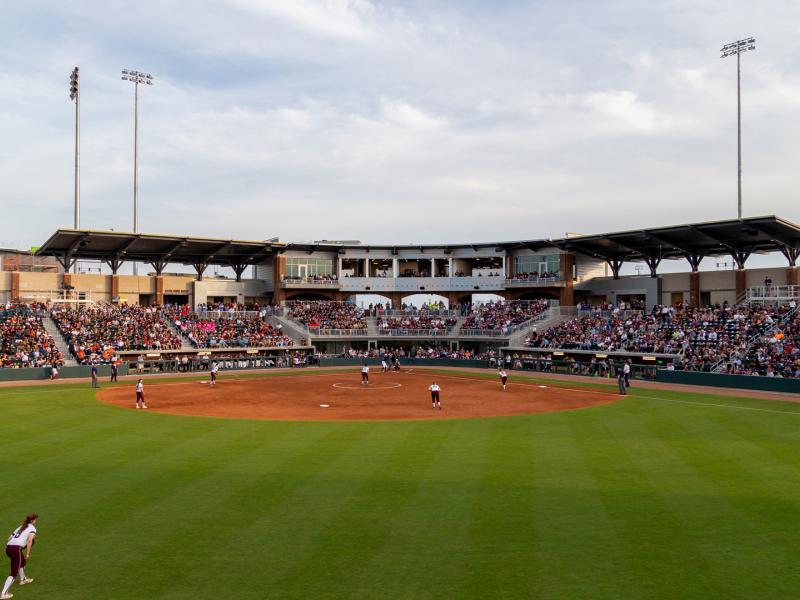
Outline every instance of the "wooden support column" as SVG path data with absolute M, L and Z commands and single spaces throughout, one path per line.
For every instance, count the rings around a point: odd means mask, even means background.
M 280 304 L 285 298 L 284 292 L 281 286 L 282 281 L 284 277 L 286 268 L 286 256 L 275 256 L 273 264 L 273 304 Z
M 745 269 L 741 268 L 735 271 L 735 293 L 736 301 L 739 302 L 746 292 L 747 286 L 746 278 L 747 272 Z
M 693 307 L 698 307 L 700 303 L 700 276 L 698 271 L 692 271 L 689 275 L 689 304 Z
M 11 282 L 10 299 L 13 303 L 19 301 L 20 293 L 20 272 L 15 271 L 11 273 Z
M 391 292 L 387 294 L 392 304 L 392 310 L 399 310 L 401 309 L 403 293 L 399 292 Z
M 560 291 L 560 304 L 563 306 L 572 306 L 575 304 L 574 299 L 574 282 L 573 278 L 574 256 L 568 253 L 561 253 L 560 258 L 560 271 L 565 283 L 564 287 Z
M 164 306 L 164 276 L 155 276 L 155 301 L 158 306 Z
M 111 274 L 111 296 L 112 300 L 120 296 L 119 285 L 119 275 L 115 274 Z
M 798 285 L 798 268 L 795 266 L 787 267 L 786 274 L 786 281 L 787 285 L 791 285 L 795 286 Z

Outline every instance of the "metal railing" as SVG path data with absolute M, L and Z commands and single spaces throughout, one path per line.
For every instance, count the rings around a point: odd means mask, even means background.
M 387 336 L 428 337 L 446 337 L 451 335 L 453 328 L 443 329 L 412 329 L 399 328 L 395 329 L 378 329 L 378 336 Z
M 91 291 L 67 290 L 62 289 L 60 290 L 38 291 L 32 291 L 20 290 L 19 295 L 20 301 L 31 302 L 40 302 L 54 304 L 88 304 L 93 303 Z
M 343 337 L 348 336 L 367 337 L 369 333 L 367 328 L 359 329 L 329 329 L 317 327 L 308 327 L 308 330 L 311 335 L 318 336 L 339 336 Z
M 751 287 L 744 291 L 744 302 L 765 302 L 772 301 L 776 302 L 792 300 L 800 300 L 800 285 L 776 285 L 774 286 L 757 286 Z
M 506 287 L 546 287 L 565 283 L 565 278 L 560 275 L 556 276 L 530 277 L 524 278 L 510 277 L 504 278 L 504 283 Z
M 461 316 L 461 312 L 457 310 L 438 310 L 422 309 L 374 310 L 372 311 L 377 318 L 392 317 L 440 317 L 444 318 L 451 317 L 457 317 Z M 365 311 L 370 312 L 367 307 L 362 307 Z
M 300 277 L 294 278 L 286 277 L 281 282 L 281 287 L 285 288 L 310 286 L 320 288 L 336 288 L 340 287 L 340 281 L 337 279 L 315 279 L 312 277 Z
M 269 307 L 271 308 L 260 311 L 197 311 L 196 314 L 200 319 L 209 320 L 228 319 L 232 320 L 237 319 L 253 320 L 264 317 L 273 316 L 281 316 L 283 313 L 282 309 Z

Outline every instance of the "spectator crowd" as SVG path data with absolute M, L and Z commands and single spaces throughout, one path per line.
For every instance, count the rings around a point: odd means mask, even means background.
M 318 328 L 322 330 L 367 329 L 366 311 L 352 303 L 331 301 L 315 301 L 309 302 L 293 301 L 286 303 L 287 315 L 291 318 L 304 324 L 310 328 Z
M 725 304 L 699 308 L 683 305 L 673 307 L 656 306 L 650 311 L 621 311 L 589 313 L 585 316 L 567 321 L 545 331 L 533 333 L 526 341 L 528 347 L 671 354 L 679 356 L 674 368 L 697 371 L 710 371 L 722 363 L 729 363 L 728 372 L 753 374 L 774 375 L 777 369 L 782 376 L 797 376 L 800 367 L 796 345 L 798 322 L 796 313 L 786 323 L 782 323 L 795 310 L 793 306 L 764 307 L 760 306 L 732 306 Z
M 111 362 L 116 352 L 135 350 L 169 350 L 180 349 L 182 345 L 180 338 L 166 323 L 162 322 L 160 310 L 156 307 L 145 307 L 137 305 L 116 305 L 98 303 L 98 304 L 75 306 L 57 305 L 50 309 L 50 314 L 68 345 L 70 352 L 80 364 L 91 364 L 95 362 Z
M 436 316 L 421 315 L 421 316 L 380 317 L 375 321 L 380 332 L 397 332 L 407 330 L 448 331 L 456 324 L 457 320 L 455 317 L 448 317 L 444 318 Z
M 461 327 L 462 330 L 487 330 L 500 331 L 505 334 L 510 333 L 514 327 L 539 316 L 549 308 L 548 300 L 535 300 L 531 301 L 491 302 L 480 305 L 473 305 L 466 310 L 467 315 Z
M 164 316 L 169 319 L 182 334 L 188 338 L 193 347 L 200 348 L 272 347 L 292 346 L 291 337 L 284 335 L 281 329 L 269 323 L 260 311 L 249 316 L 237 315 L 228 315 L 215 318 L 204 318 L 187 306 L 170 306 L 163 309 Z
M 64 364 L 63 357 L 52 337 L 45 330 L 42 319 L 46 314 L 46 308 L 43 304 L 35 303 L 29 304 L 9 303 L 0 306 L 0 368 L 24 368 L 52 366 L 59 367 Z

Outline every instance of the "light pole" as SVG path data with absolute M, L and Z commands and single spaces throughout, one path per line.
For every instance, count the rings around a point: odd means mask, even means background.
M 79 67 L 76 66 L 71 73 L 70 78 L 70 99 L 75 101 L 75 144 L 74 167 L 74 229 L 80 229 L 80 90 Z M 77 261 L 74 267 L 74 273 L 78 272 Z
M 742 219 L 742 189 L 741 142 L 741 73 L 740 58 L 741 54 L 747 51 L 755 49 L 755 38 L 752 37 L 743 39 L 724 45 L 721 50 L 722 53 L 721 58 L 725 58 L 729 56 L 736 55 L 737 59 L 737 141 L 738 163 L 738 218 Z
M 127 69 L 122 69 L 122 80 L 126 80 L 132 82 L 135 88 L 134 115 L 134 200 L 133 223 L 133 229 L 134 233 L 138 233 L 138 84 L 153 85 L 153 78 L 151 74 Z M 137 265 L 134 261 L 133 270 L 133 274 L 137 276 Z

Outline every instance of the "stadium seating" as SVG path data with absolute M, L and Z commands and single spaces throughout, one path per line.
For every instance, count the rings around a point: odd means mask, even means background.
M 728 358 L 726 372 L 731 374 L 758 375 L 781 377 L 800 377 L 800 312 L 795 312 L 771 331 L 760 336 L 748 347 L 734 349 Z
M 169 326 L 161 321 L 160 311 L 157 307 L 127 306 L 115 306 L 107 304 L 94 304 L 78 307 L 56 306 L 51 309 L 50 314 L 67 342 L 71 353 L 80 364 L 89 364 L 93 362 L 110 362 L 116 351 L 141 350 L 156 350 L 179 349 L 182 345 L 180 338 Z
M 166 307 L 163 311 L 164 316 L 172 321 L 175 325 L 190 341 L 193 346 L 199 348 L 273 347 L 291 346 L 293 340 L 256 314 L 251 318 L 240 316 L 233 318 L 224 317 L 216 318 L 204 318 L 187 306 L 175 307 Z
M 417 315 L 405 315 L 397 317 L 380 317 L 375 321 L 379 330 L 384 331 L 419 330 L 446 331 L 456 325 L 457 319 L 454 317 L 441 317 L 434 315 L 419 314 Z
M 508 332 L 514 326 L 539 316 L 549 308 L 549 304 L 547 300 L 494 302 L 469 307 L 466 318 L 461 326 L 462 330 L 476 329 Z
M 287 303 L 287 315 L 291 318 L 304 324 L 311 328 L 318 328 L 322 330 L 342 330 L 367 329 L 366 316 L 366 311 L 351 303 L 330 301 L 319 301 L 305 302 L 295 301 Z
M 676 354 L 682 357 L 675 368 L 690 370 L 709 371 L 721 361 L 727 360 L 736 352 L 744 352 L 751 340 L 769 330 L 788 313 L 788 307 L 772 308 L 722 305 L 700 308 L 679 305 L 675 307 L 655 306 L 651 312 L 636 311 L 593 314 L 568 321 L 546 331 L 534 333 L 526 342 L 529 347 Z
M 15 368 L 55 366 L 59 367 L 64 364 L 64 360 L 53 339 L 46 332 L 43 325 L 42 319 L 46 312 L 46 306 L 37 303 L 31 304 L 8 303 L 0 306 L 0 368 Z

